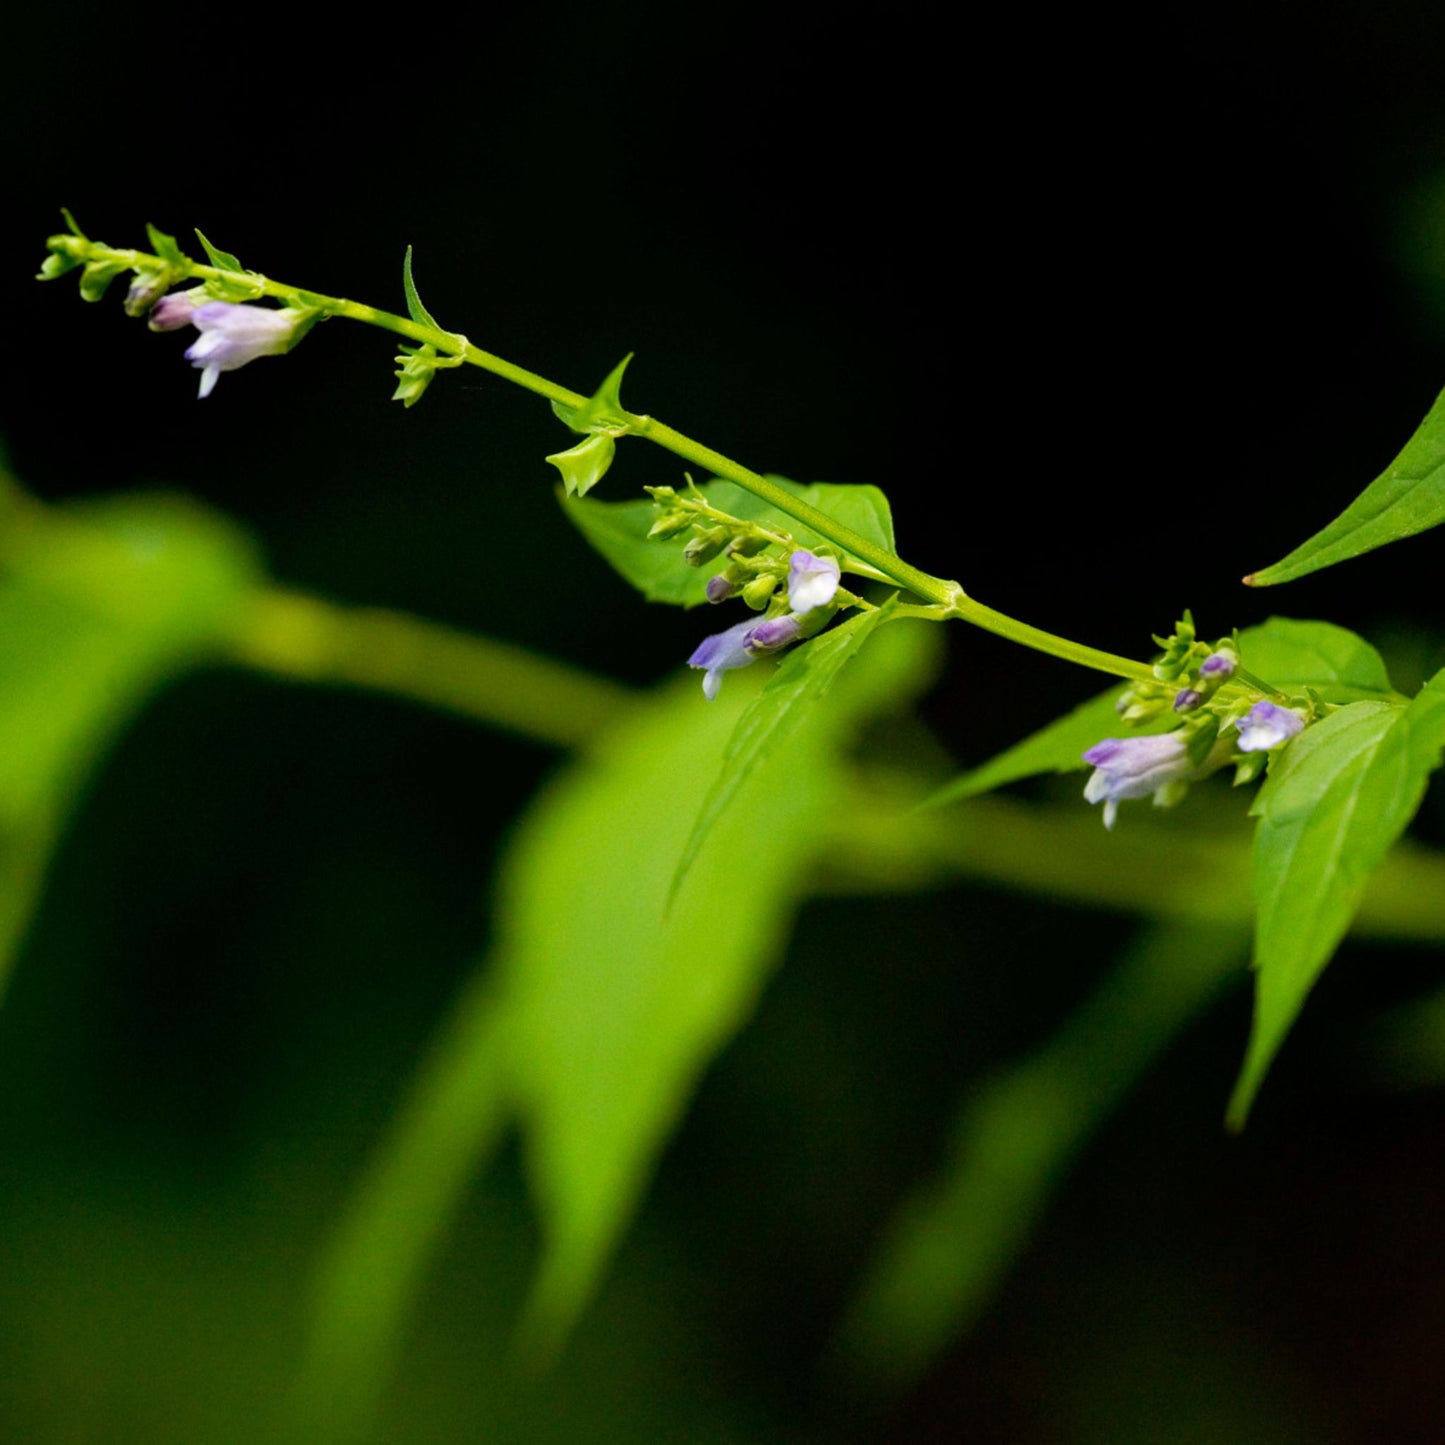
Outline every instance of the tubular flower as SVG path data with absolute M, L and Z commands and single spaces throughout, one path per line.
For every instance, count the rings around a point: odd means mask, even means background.
M 1120 801 L 1154 795 L 1156 803 L 1165 801 L 1163 795 L 1175 785 L 1188 781 L 1196 775 L 1189 762 L 1184 734 L 1177 731 L 1160 735 L 1125 739 L 1105 739 L 1085 752 L 1082 759 L 1095 767 L 1083 793 L 1089 803 L 1105 801 L 1103 819 L 1106 829 L 1112 829 Z
M 831 602 L 838 588 L 840 580 L 840 565 L 834 558 L 819 557 L 806 550 L 796 550 L 790 555 L 788 581 L 789 605 L 794 613 L 802 614 Z
M 1300 734 L 1306 724 L 1296 712 L 1263 700 L 1255 705 L 1247 715 L 1235 724 L 1239 731 L 1238 750 L 1246 753 L 1270 750 Z
M 204 301 L 205 294 L 203 286 L 187 290 L 170 292 L 159 299 L 151 310 L 148 320 L 149 329 L 158 332 L 177 330 L 191 323 L 193 314 Z
M 723 672 L 749 665 L 757 656 L 782 649 L 801 638 L 802 628 L 797 618 L 790 614 L 761 620 L 749 618 L 720 633 L 705 638 L 688 659 L 688 666 L 704 669 L 703 690 L 707 700 L 717 697 Z
M 264 308 L 252 305 L 212 301 L 194 308 L 187 319 L 203 334 L 185 353 L 186 359 L 203 371 L 198 395 L 203 398 L 210 394 L 221 372 L 234 370 L 261 356 L 283 354 L 292 343 L 300 315 L 293 311 Z
M 758 624 L 754 619 L 748 618 L 723 632 L 706 637 L 687 660 L 690 667 L 705 669 L 703 692 L 708 701 L 715 699 L 720 689 L 722 672 L 750 665 L 756 655 L 745 646 L 748 636 Z

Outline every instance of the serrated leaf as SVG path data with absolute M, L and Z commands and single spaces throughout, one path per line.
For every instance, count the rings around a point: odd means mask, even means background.
M 242 274 L 248 274 L 235 255 L 214 247 L 200 230 L 196 229 L 195 233 L 210 261 L 211 265 L 220 270 Z
M 1395 460 L 1336 519 L 1274 565 L 1245 577 L 1247 585 L 1266 586 L 1291 581 L 1445 522 L 1445 392 L 1441 393 Z
M 439 331 L 444 330 L 424 306 L 414 283 L 412 264 L 413 248 L 408 244 L 404 257 L 403 278 L 408 312 L 411 319 L 421 325 L 427 326 Z
M 682 557 L 686 536 L 666 541 L 646 536 L 658 514 L 652 501 L 605 502 L 595 499 L 563 500 L 564 513 L 617 572 L 649 600 L 690 608 L 705 603 L 709 569 L 690 567 Z M 889 504 L 883 492 L 875 486 L 819 483 L 802 485 L 774 475 L 769 478 L 805 503 L 825 512 L 890 552 L 896 550 Z M 812 531 L 733 483 L 714 479 L 699 488 L 709 503 L 725 513 L 791 534 L 801 548 L 832 547 Z
M 582 497 L 607 473 L 615 456 L 616 444 L 612 437 L 603 433 L 597 433 L 587 437 L 575 446 L 563 452 L 549 455 L 544 459 L 558 468 L 563 480 L 565 495 Z
M 230 529 L 201 511 L 173 499 L 140 497 L 108 504 L 38 512 L 0 540 L 0 857 L 0 978 L 9 962 L 3 946 L 18 941 L 55 839 L 85 777 L 101 750 L 155 684 L 218 644 L 252 581 L 252 558 Z
M 1272 1059 L 1353 918 L 1366 882 L 1417 811 L 1430 773 L 1438 766 L 1445 739 L 1445 675 L 1442 671 L 1406 708 L 1383 702 L 1355 702 L 1311 727 L 1291 743 L 1272 770 L 1256 801 L 1255 888 L 1259 909 L 1256 931 L 1256 1005 L 1248 1054 L 1228 1109 L 1231 1126 L 1241 1126 Z
M 162 232 L 152 224 L 147 223 L 146 230 L 153 252 L 168 264 L 179 267 L 188 267 L 193 264 L 191 258 L 181 251 L 176 238 Z
M 1095 992 L 1038 1051 L 975 1085 L 953 1128 L 949 1160 L 942 1174 L 908 1199 L 887 1228 L 840 1334 L 851 1375 L 895 1391 L 913 1382 L 955 1337 L 977 1322 L 1079 1153 L 1177 1034 L 1241 967 L 1246 946 L 1245 930 L 1206 927 L 1194 922 L 1157 925 L 1141 932 Z
M 890 619 L 897 605 L 896 595 L 877 608 L 856 614 L 835 628 L 795 647 L 783 660 L 756 701 L 740 719 L 724 753 L 722 769 L 710 789 L 677 864 L 671 893 L 679 891 L 710 832 L 734 805 L 751 775 L 809 719 L 844 669 L 875 630 Z
M 1345 703 L 1393 693 L 1384 661 L 1373 646 L 1349 630 L 1327 622 L 1271 617 L 1263 624 L 1243 630 L 1238 638 L 1243 666 L 1264 681 L 1282 689 L 1314 688 L 1326 702 Z

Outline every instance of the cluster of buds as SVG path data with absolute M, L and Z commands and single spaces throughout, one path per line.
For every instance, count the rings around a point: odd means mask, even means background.
M 691 531 L 682 553 L 689 565 L 701 567 L 723 557 L 725 565 L 708 580 L 706 600 L 716 605 L 738 597 L 753 611 L 766 614 L 760 619 L 750 618 L 704 640 L 688 659 L 690 666 L 704 670 L 703 691 L 709 701 L 717 696 L 723 672 L 748 665 L 758 656 L 780 650 L 822 629 L 834 612 L 842 571 L 837 558 L 796 547 L 791 536 L 727 514 L 709 503 L 696 488 L 682 495 L 670 487 L 648 488 L 658 512 L 648 536 L 667 540 Z
M 1284 705 L 1262 697 L 1252 680 L 1235 680 L 1241 669 L 1238 644 L 1232 637 L 1207 644 L 1196 639 L 1192 617 L 1186 612 L 1173 637 L 1153 639 L 1164 650 L 1153 666 L 1154 680 L 1132 684 L 1116 705 L 1122 719 L 1133 726 L 1171 717 L 1172 729 L 1150 736 L 1106 739 L 1086 751 L 1082 758 L 1094 768 L 1084 790 L 1087 802 L 1104 802 L 1104 824 L 1112 829 L 1120 801 L 1150 797 L 1158 807 L 1178 803 L 1192 783 L 1233 762 L 1236 786 L 1253 781 L 1265 770 L 1270 755 L 1300 733 L 1318 714 L 1321 706 L 1313 696 Z M 1221 692 L 1234 679 L 1236 685 Z

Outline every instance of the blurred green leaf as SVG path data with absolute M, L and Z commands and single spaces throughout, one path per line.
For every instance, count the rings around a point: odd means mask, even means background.
M 1040 1050 L 975 1088 L 955 1124 L 947 1172 L 909 1198 L 888 1226 L 842 1329 L 839 1342 L 851 1376 L 860 1371 L 874 1384 L 897 1388 L 914 1381 L 957 1335 L 977 1322 L 1077 1155 L 1175 1036 L 1244 964 L 1247 942 L 1245 930 L 1201 926 L 1192 922 L 1155 926 L 1141 933 L 1096 991 Z
M 306 1394 L 311 1401 L 348 1399 L 347 1414 L 378 1393 L 404 1308 L 470 1170 L 495 1142 L 501 1111 L 519 1112 L 546 1242 L 530 1315 L 533 1343 L 554 1341 L 582 1310 L 634 1208 L 656 1157 L 707 1062 L 742 1022 L 786 939 L 791 919 L 842 795 L 841 749 L 858 722 L 922 688 L 937 652 L 933 628 L 889 628 L 804 727 L 753 771 L 668 910 L 673 863 L 685 844 L 726 743 L 757 687 L 754 677 L 741 673 L 714 704 L 701 700 L 695 674 L 676 681 L 630 711 L 544 789 L 519 829 L 499 881 L 499 935 L 488 979 L 464 997 L 388 1141 L 326 1269 Z
M 1418 809 L 1430 772 L 1438 767 L 1445 738 L 1445 674 L 1441 672 L 1404 708 L 1381 702 L 1356 702 L 1307 729 L 1289 745 L 1272 770 L 1251 811 L 1259 818 L 1255 843 L 1255 890 L 1259 908 L 1256 932 L 1256 1003 L 1248 1054 L 1229 1106 L 1230 1125 L 1241 1127 L 1264 1074 L 1313 986 L 1349 926 L 1367 881 Z
M 193 264 L 191 258 L 181 251 L 176 238 L 161 231 L 152 224 L 147 223 L 146 230 L 153 252 L 170 265 L 178 267 L 187 267 Z
M 701 705 L 692 677 L 598 759 L 592 774 L 543 802 L 518 845 L 503 895 L 505 932 L 499 952 L 509 989 L 512 1046 L 531 1168 L 548 1240 L 534 1298 L 533 1325 L 546 1338 L 565 1331 L 594 1288 L 604 1263 L 636 1205 L 652 1163 L 707 1062 L 748 1014 L 763 977 L 780 952 L 794 910 L 841 793 L 840 751 L 864 717 L 891 709 L 922 686 L 936 640 L 929 628 L 890 628 L 832 695 L 830 706 L 807 708 L 805 720 L 738 784 L 732 805 L 719 815 L 684 884 L 673 894 L 673 862 L 688 839 L 725 738 L 755 707 L 741 687 L 735 699 Z
M 54 840 L 88 770 L 104 747 L 158 682 L 209 652 L 228 628 L 254 577 L 251 552 L 229 527 L 195 507 L 174 498 L 142 497 L 52 511 L 29 505 L 12 511 L 0 548 L 0 853 L 0 977 L 9 961 L 3 945 L 18 942 Z
M 1238 638 L 1244 666 L 1264 681 L 1281 688 L 1314 688 L 1325 702 L 1344 703 L 1391 694 L 1392 690 L 1384 661 L 1373 646 L 1349 630 L 1327 622 L 1271 617 L 1263 624 L 1243 630 Z
M 658 512 L 651 501 L 604 502 L 596 499 L 563 499 L 563 511 L 612 567 L 649 600 L 691 608 L 705 602 L 709 569 L 690 567 L 682 557 L 686 536 L 668 541 L 647 538 Z M 890 508 L 884 493 L 874 486 L 819 483 L 803 485 L 773 475 L 772 480 L 809 505 L 818 508 L 889 551 L 896 550 Z M 715 479 L 699 488 L 711 505 L 732 515 L 792 535 L 800 547 L 837 549 L 809 529 L 732 483 Z
M 1371 483 L 1340 516 L 1277 563 L 1245 578 L 1247 585 L 1264 586 L 1287 582 L 1438 525 L 1445 517 L 1445 393 L 1441 394 L 1388 469 Z

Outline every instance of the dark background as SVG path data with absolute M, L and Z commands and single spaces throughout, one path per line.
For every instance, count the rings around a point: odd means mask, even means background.
M 213 19 L 186 30 L 30 12 L 0 48 L 0 118 L 7 200 L 0 283 L 10 333 L 0 423 L 16 473 L 46 499 L 159 485 L 190 491 L 254 528 L 279 580 L 345 601 L 387 604 L 520 641 L 639 683 L 675 668 L 702 630 L 698 619 L 639 606 L 557 518 L 545 455 L 566 440 L 544 403 L 474 370 L 442 374 L 418 409 L 390 405 L 390 339 L 333 321 L 290 356 L 228 375 L 201 405 L 179 336 L 151 336 L 119 308 L 30 282 L 63 203 L 94 237 L 140 245 L 146 220 L 187 239 L 192 226 L 272 277 L 399 310 L 405 245 L 430 310 L 486 348 L 583 391 L 632 349 L 627 401 L 761 470 L 886 487 L 905 557 L 1008 613 L 1134 656 L 1187 605 L 1211 635 L 1279 611 L 1331 618 L 1388 645 L 1404 686 L 1436 667 L 1445 617 L 1433 536 L 1262 597 L 1237 584 L 1327 521 L 1392 457 L 1445 378 L 1445 20 L 1433 5 L 1272 4 L 987 15 L 948 37 L 935 10 L 895 4 L 856 18 L 767 7 L 500 8 L 371 29 L 267 23 Z M 673 1388 L 770 1439 L 1437 1441 L 1445 1408 L 1439 1096 L 1360 1098 L 1340 1060 L 1360 1010 L 1431 981 L 1430 959 L 1346 950 L 1241 1142 L 1217 1124 L 1248 1017 L 1241 998 L 1191 1037 L 1091 1155 L 981 1334 L 885 1421 L 853 1413 L 812 1366 L 877 1219 L 930 1161 L 967 1081 L 1049 1032 L 1126 936 L 1126 925 L 963 889 L 882 909 L 813 910 L 759 1020 L 713 1072 L 599 1313 L 683 1310 L 691 1362 Z M 489 868 L 550 753 L 381 700 L 296 692 L 219 670 L 171 689 L 127 736 L 87 799 L 0 1021 L 15 1300 L 76 1283 L 74 1360 L 27 1337 L 6 1355 L 19 1374 L 0 1397 L 35 1432 L 44 1390 L 106 1393 L 105 1361 L 182 1395 L 208 1374 L 164 1355 L 176 1319 L 241 1361 L 234 1318 L 278 1342 L 255 1355 L 256 1395 L 273 1390 L 297 1323 L 257 1281 L 301 1270 L 424 1040 L 485 940 Z M 980 759 L 1095 689 L 1087 676 L 960 628 L 928 717 L 961 763 Z M 438 1286 L 405 1388 L 449 1401 L 428 1441 L 468 1440 L 467 1372 L 495 1350 L 518 1264 L 489 1315 L 461 1285 Z M 206 1273 L 236 1231 L 265 1239 L 235 1265 L 232 1314 L 162 1290 L 120 1364 L 92 1280 Z M 604 494 L 679 480 L 672 457 L 625 446 Z M 476 1208 L 528 1244 L 510 1165 Z M 607 1372 L 595 1321 L 564 1370 Z M 167 1438 L 115 1420 L 53 1439 Z

